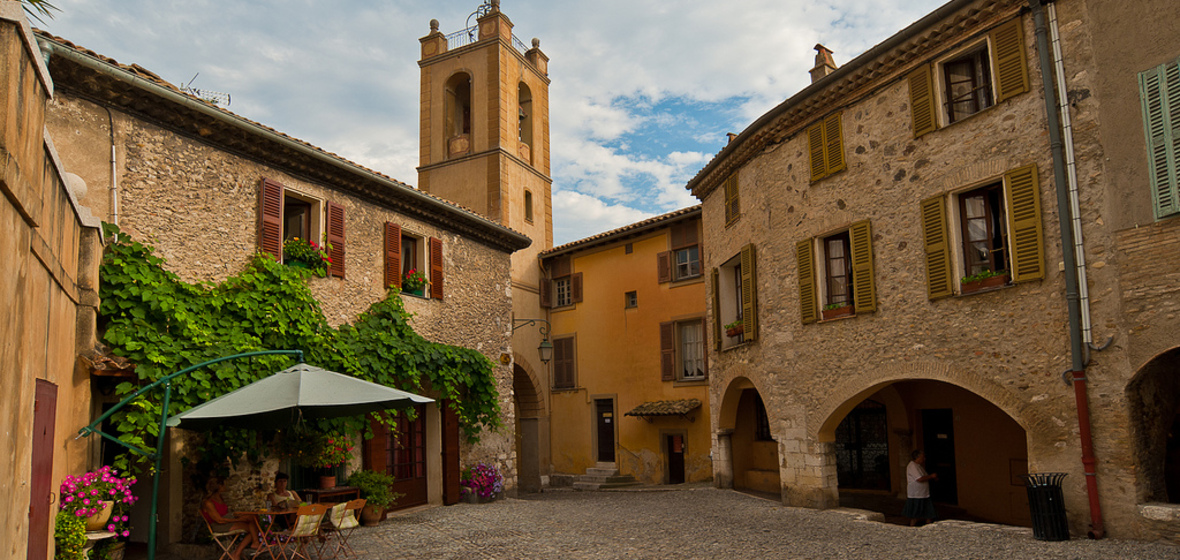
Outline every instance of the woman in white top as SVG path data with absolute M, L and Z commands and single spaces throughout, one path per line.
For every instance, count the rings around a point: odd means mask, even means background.
M 926 458 L 922 450 L 914 450 L 911 454 L 912 460 L 907 466 L 906 472 L 907 476 L 907 498 L 902 514 L 910 519 L 910 526 L 915 526 L 918 519 L 922 519 L 927 524 L 938 517 L 930 495 L 930 481 L 938 478 L 936 473 L 928 474 L 924 467 Z
M 301 503 L 300 498 L 296 492 L 287 488 L 289 481 L 289 477 L 285 472 L 276 472 L 273 491 L 267 495 L 266 499 L 269 509 L 274 510 L 289 510 L 297 508 Z M 283 515 L 277 517 L 276 521 L 282 526 L 289 527 L 295 516 L 293 515 Z

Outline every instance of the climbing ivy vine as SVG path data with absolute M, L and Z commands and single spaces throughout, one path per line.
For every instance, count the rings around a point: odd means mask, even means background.
M 491 361 L 475 350 L 427 341 L 413 330 L 396 289 L 361 315 L 354 323 L 331 328 L 307 284 L 308 270 L 283 266 L 264 254 L 255 255 L 242 272 L 219 283 L 187 283 L 165 268 L 165 261 L 156 255 L 153 248 L 124 236 L 112 225 L 107 232 L 118 240 L 107 246 L 101 268 L 99 327 L 111 351 L 135 363 L 138 382 L 119 383 L 116 393 L 124 398 L 141 386 L 198 363 L 237 353 L 274 349 L 304 350 L 307 363 L 406 391 L 431 389 L 450 402 L 469 441 L 476 442 L 482 430 L 500 427 L 500 410 Z M 173 380 L 170 414 L 176 414 L 293 365 L 293 358 L 279 355 L 221 362 Z M 162 407 L 163 390 L 141 396 L 112 417 L 125 442 L 153 449 Z M 269 453 L 273 434 L 223 427 L 210 434 L 200 452 L 208 461 L 235 460 L 243 456 L 253 461 Z M 314 430 L 369 434 L 365 417 L 315 421 Z

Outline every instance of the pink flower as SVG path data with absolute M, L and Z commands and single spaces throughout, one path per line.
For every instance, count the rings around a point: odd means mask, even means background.
M 129 537 L 129 530 L 124 530 L 121 535 L 123 537 Z
M 116 528 L 115 524 L 112 523 L 107 526 L 107 530 L 111 532 L 115 532 Z
M 83 504 L 86 505 L 90 505 L 90 499 L 88 498 L 84 498 L 83 500 Z

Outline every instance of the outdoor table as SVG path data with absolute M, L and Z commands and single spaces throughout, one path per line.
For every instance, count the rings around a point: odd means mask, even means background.
M 283 556 L 282 550 L 278 542 L 272 542 L 272 532 L 276 524 L 273 520 L 273 517 L 284 515 L 292 515 L 297 513 L 298 509 L 295 509 L 280 509 L 276 510 L 266 509 L 254 511 L 248 511 L 236 512 L 235 514 L 241 516 L 251 516 L 256 527 L 259 540 L 257 552 L 253 555 L 257 558 L 264 553 L 268 554 L 272 560 L 276 560 L 275 548 L 279 547 L 279 559 Z M 272 521 L 264 527 L 260 519 L 265 516 L 272 516 Z
M 337 502 L 343 502 L 360 498 L 359 488 L 348 486 L 338 486 L 328 489 L 306 489 L 298 491 L 299 495 L 310 503 L 325 503 L 330 500 Z

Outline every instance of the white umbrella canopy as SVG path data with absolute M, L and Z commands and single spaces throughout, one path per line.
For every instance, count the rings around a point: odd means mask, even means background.
M 232 426 L 260 430 L 290 427 L 302 419 L 345 417 L 383 410 L 407 404 L 433 402 L 433 399 L 301 363 L 168 418 L 167 426 L 196 430 L 203 430 L 221 426 Z

